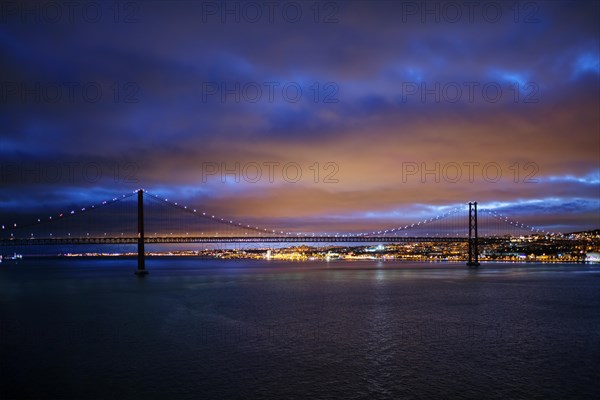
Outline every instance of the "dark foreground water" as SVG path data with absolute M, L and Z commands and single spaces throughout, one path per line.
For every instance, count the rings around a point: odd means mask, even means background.
M 141 279 L 133 276 L 134 260 L 33 260 L 0 263 L 0 398 L 63 399 L 217 399 L 259 398 L 272 399 L 404 399 L 463 398 L 480 399 L 555 398 L 600 398 L 600 266 L 583 265 L 548 265 L 488 264 L 473 272 L 462 265 L 360 262 L 302 263 L 243 261 L 219 261 L 177 258 L 147 260 L 151 275 Z

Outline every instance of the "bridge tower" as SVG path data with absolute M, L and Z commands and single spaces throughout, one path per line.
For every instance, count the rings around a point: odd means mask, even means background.
M 479 253 L 478 252 L 478 234 L 477 211 L 477 202 L 469 202 L 469 226 L 468 249 L 468 259 L 467 266 L 472 267 L 478 267 L 480 264 L 478 260 Z
M 137 256 L 138 266 L 135 274 L 141 277 L 149 273 L 145 268 L 144 230 L 144 220 L 143 197 L 143 189 L 139 189 L 137 192 L 138 196 L 138 233 Z

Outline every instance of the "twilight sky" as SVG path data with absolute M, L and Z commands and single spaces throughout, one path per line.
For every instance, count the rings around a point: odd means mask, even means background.
M 383 229 L 435 215 L 447 208 L 473 200 L 535 226 L 562 231 L 600 227 L 600 7 L 596 2 L 543 1 L 529 2 L 482 2 L 470 7 L 463 2 L 409 1 L 268 2 L 150 1 L 114 3 L 5 1 L 0 8 L 0 220 L 84 206 L 142 187 L 153 193 L 239 221 L 292 230 L 346 230 Z

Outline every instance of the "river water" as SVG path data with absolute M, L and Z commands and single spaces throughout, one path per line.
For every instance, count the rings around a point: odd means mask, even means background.
M 63 399 L 414 399 L 453 398 L 471 399 L 565 398 L 600 398 L 600 265 L 527 264 L 484 264 L 477 270 L 468 270 L 463 264 L 374 262 L 293 262 L 175 258 L 147 258 L 148 277 L 136 278 L 134 259 L 49 259 L 5 261 L 0 265 L 0 398 Z

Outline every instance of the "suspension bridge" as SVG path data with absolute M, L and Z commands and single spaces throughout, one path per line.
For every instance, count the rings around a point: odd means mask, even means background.
M 147 273 L 145 266 L 145 244 L 168 243 L 375 243 L 464 242 L 468 244 L 467 263 L 468 267 L 477 267 L 479 263 L 479 245 L 505 241 L 511 238 L 527 235 L 545 236 L 558 240 L 570 240 L 564 234 L 546 231 L 509 218 L 491 209 L 478 209 L 478 202 L 470 202 L 463 207 L 452 208 L 439 215 L 410 224 L 378 231 L 350 233 L 294 232 L 266 228 L 217 217 L 201 210 L 185 206 L 140 189 L 93 205 L 28 221 L 1 225 L 0 246 L 107 244 L 137 244 L 138 274 L 143 275 Z

